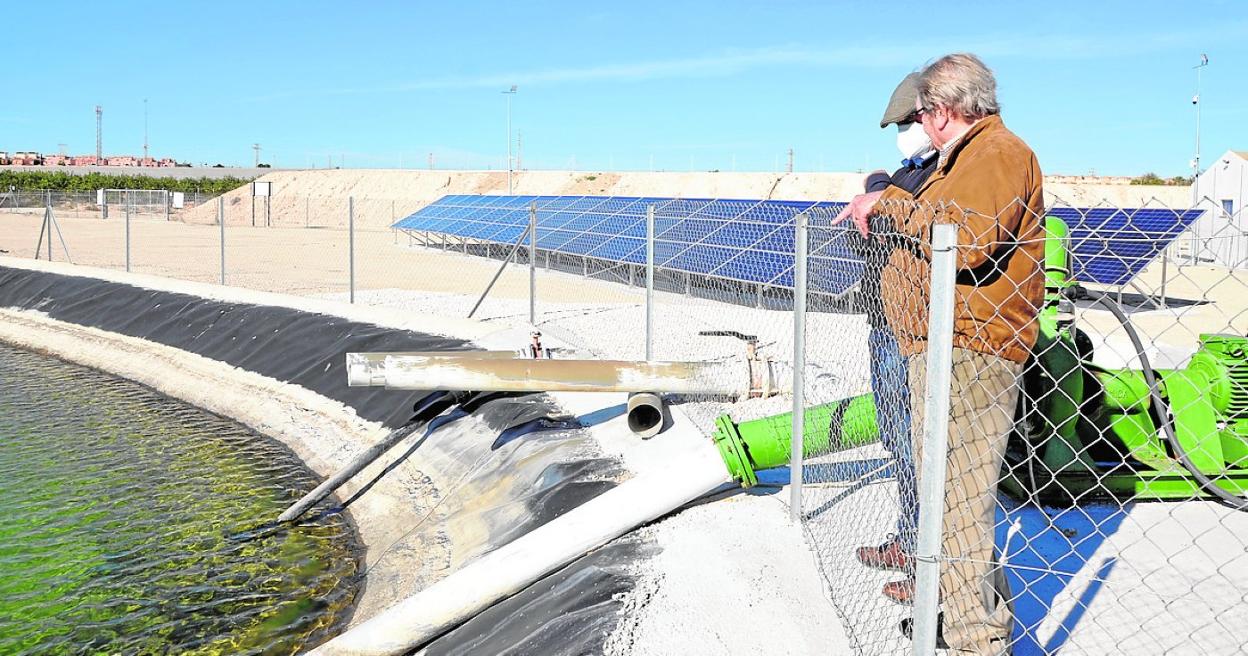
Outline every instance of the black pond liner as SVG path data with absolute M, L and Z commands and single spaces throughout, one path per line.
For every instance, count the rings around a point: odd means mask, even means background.
M 359 416 L 393 428 L 403 425 L 425 393 L 346 386 L 345 356 L 347 352 L 472 350 L 473 345 L 463 340 L 389 328 L 291 308 L 227 302 L 96 279 L 0 266 L 0 307 L 39 311 L 57 320 L 157 342 L 302 387 L 352 407 Z M 621 596 L 635 585 L 628 566 L 648 556 L 657 547 L 628 535 L 569 564 L 428 644 L 428 654 L 598 654 L 618 621 Z M 525 500 L 530 518 L 497 538 L 502 545 L 614 486 L 609 474 L 619 469 L 618 462 L 600 457 L 550 465 L 533 485 L 537 492 Z M 553 401 L 543 394 L 495 399 L 482 396 L 465 404 L 497 434 L 490 437 L 495 449 L 523 436 L 526 427 L 540 428 L 559 413 Z
M 281 381 L 293 383 L 352 407 L 360 417 L 397 428 L 410 416 L 413 404 L 425 394 L 374 388 L 346 386 L 345 353 L 355 351 L 402 351 L 467 350 L 471 346 L 463 340 L 385 328 L 332 316 L 279 307 L 217 301 L 186 294 L 160 291 L 95 279 L 0 267 L 0 306 L 39 310 L 58 320 L 148 340 L 207 357 Z

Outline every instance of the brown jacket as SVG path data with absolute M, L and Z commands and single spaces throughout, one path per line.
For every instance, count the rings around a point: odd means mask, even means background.
M 913 195 L 892 186 L 881 197 L 875 212 L 891 218 L 897 231 L 916 240 L 916 248 L 899 248 L 891 254 L 881 282 L 885 312 L 905 356 L 926 350 L 930 277 L 930 229 L 933 223 L 958 224 L 958 267 L 954 313 L 954 346 L 1023 363 L 1037 338 L 1036 316 L 1042 303 L 1044 247 L 1042 176 L 1035 154 L 994 115 L 975 123 L 954 147 L 946 160 Z

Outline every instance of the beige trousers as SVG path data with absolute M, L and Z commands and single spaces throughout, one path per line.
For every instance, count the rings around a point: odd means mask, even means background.
M 998 478 L 1014 415 L 1021 364 L 990 355 L 953 348 L 948 445 L 943 524 L 940 589 L 944 615 L 944 638 L 953 650 L 982 654 L 1008 653 L 1012 618 L 1008 605 L 997 600 L 992 584 L 995 512 Z M 922 483 L 923 438 L 927 381 L 927 359 L 926 353 L 910 356 L 908 373 L 911 392 L 912 432 L 915 442 L 915 465 Z

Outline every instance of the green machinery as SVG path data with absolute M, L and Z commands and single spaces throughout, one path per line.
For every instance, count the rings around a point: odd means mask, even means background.
M 1201 335 L 1199 347 L 1185 368 L 1152 370 L 1127 317 L 1105 296 L 1097 300 L 1119 319 L 1140 352 L 1141 370 L 1109 369 L 1092 364 L 1092 341 L 1074 325 L 1073 300 L 1080 287 L 1069 279 L 1066 225 L 1052 216 L 1046 221 L 1046 293 L 1038 340 L 1023 373 L 1014 433 L 1009 441 L 1001 478 L 1002 487 L 1014 496 L 1054 503 L 1067 503 L 1091 496 L 1173 499 L 1215 495 L 1244 508 L 1248 503 L 1248 394 L 1248 338 L 1236 335 Z M 717 420 L 713 438 L 733 477 L 747 488 L 757 482 L 756 471 L 787 464 L 791 442 L 791 415 L 785 414 L 737 424 L 725 415 Z M 878 439 L 873 400 L 869 394 L 807 409 L 804 453 L 811 456 L 866 444 Z

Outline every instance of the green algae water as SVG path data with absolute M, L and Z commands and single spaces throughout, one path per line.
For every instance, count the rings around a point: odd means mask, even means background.
M 353 528 L 342 515 L 322 515 L 294 528 L 264 528 L 288 505 L 315 486 L 317 480 L 287 448 L 238 424 L 161 395 L 143 386 L 61 361 L 0 345 L 0 654 L 290 654 L 317 644 L 343 628 L 359 585 L 359 547 Z

